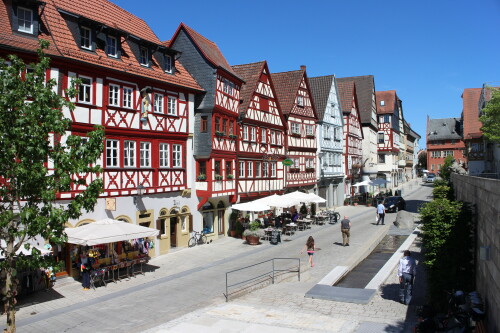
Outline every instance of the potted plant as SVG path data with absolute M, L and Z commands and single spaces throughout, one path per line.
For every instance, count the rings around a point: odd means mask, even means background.
M 238 220 L 235 224 L 235 231 L 236 237 L 241 237 L 243 236 L 244 228 L 242 222 Z
M 234 210 L 233 210 L 230 215 L 229 218 L 229 234 L 231 237 L 235 237 L 236 235 L 236 225 L 239 213 L 238 211 Z
M 223 180 L 223 176 L 218 174 L 215 175 L 215 180 L 219 181 Z
M 227 174 L 227 179 L 231 180 L 234 179 L 234 175 L 232 174 Z
M 346 206 L 350 204 L 350 199 L 349 198 L 345 198 L 344 201 L 344 205 L 346 205 Z
M 198 181 L 202 181 L 206 180 L 206 174 L 201 173 L 201 174 L 198 175 L 197 178 Z
M 260 238 L 264 235 L 264 231 L 260 228 L 260 223 L 257 219 L 249 224 L 249 229 L 247 229 L 243 232 L 243 236 L 245 236 L 247 243 L 251 245 L 258 245 L 260 242 Z
M 221 137 L 225 136 L 225 133 L 221 131 L 216 131 L 215 134 L 216 136 Z

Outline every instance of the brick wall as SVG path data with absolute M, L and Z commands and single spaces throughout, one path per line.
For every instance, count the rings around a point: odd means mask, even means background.
M 500 332 L 500 212 L 499 208 L 500 200 L 500 180 L 490 179 L 463 175 L 451 174 L 457 200 L 469 202 L 476 205 L 478 215 L 477 222 L 476 275 L 476 288 L 481 294 L 485 302 L 487 316 L 486 320 L 488 332 Z M 481 247 L 489 247 L 489 260 L 484 260 L 480 259 L 479 252 Z

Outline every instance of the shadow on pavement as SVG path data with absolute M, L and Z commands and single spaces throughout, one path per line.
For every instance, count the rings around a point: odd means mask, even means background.
M 428 202 L 429 201 L 417 200 L 407 200 L 406 203 L 406 208 L 405 210 L 412 213 L 418 213 L 418 210 L 423 204 Z
M 65 297 L 53 289 L 49 289 L 47 292 L 43 290 L 34 292 L 28 295 L 23 295 L 18 298 L 18 302 L 16 306 L 16 311 L 21 308 L 50 301 L 57 299 L 63 298 Z
M 335 242 L 333 243 L 334 245 L 343 246 L 343 244 L 339 242 Z

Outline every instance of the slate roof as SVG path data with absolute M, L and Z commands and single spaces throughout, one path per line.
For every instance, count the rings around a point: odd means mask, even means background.
M 266 64 L 266 61 L 259 62 L 232 66 L 233 71 L 242 79 L 245 81 L 240 90 L 240 98 L 241 102 L 239 108 L 240 114 L 244 114 L 248 108 L 252 97 L 257 88 L 260 76 Z
M 314 101 L 319 121 L 323 121 L 323 119 L 327 104 L 331 88 L 334 83 L 335 78 L 334 74 L 325 76 L 309 78 L 310 88 L 311 86 L 311 91 Z
M 181 29 L 185 31 L 195 44 L 201 52 L 206 59 L 216 67 L 222 68 L 227 72 L 240 79 L 229 64 L 216 44 L 185 24 L 181 23 L 178 28 L 174 35 L 170 41 L 170 43 L 173 43 Z
M 352 103 L 353 97 L 355 93 L 356 86 L 354 81 L 350 81 L 342 80 L 341 82 L 337 81 L 337 86 L 339 94 L 340 99 L 340 103 L 341 109 L 344 114 L 350 114 L 352 110 Z
M 51 43 L 46 53 L 50 56 L 58 56 L 84 63 L 143 77 L 199 91 L 204 91 L 178 61 L 175 65 L 176 69 L 173 74 L 165 73 L 161 67 L 156 61 L 155 56 L 152 57 L 152 66 L 148 69 L 140 65 L 129 44 L 129 39 L 125 40 L 125 35 L 132 35 L 149 43 L 164 47 L 152 30 L 144 21 L 112 3 L 106 0 L 81 0 L 77 1 L 63 0 L 47 0 L 41 13 L 40 22 L 44 28 L 38 38 L 47 40 Z M 73 36 L 65 19 L 71 18 L 65 12 L 75 16 L 97 22 L 109 28 L 120 32 L 122 53 L 121 59 L 114 59 L 107 56 L 104 50 L 97 48 L 95 52 L 90 52 L 82 50 Z M 0 1 L 0 47 L 33 53 L 38 47 L 38 42 L 36 38 L 13 33 L 10 23 L 10 16 L 7 11 L 6 1 Z
M 299 70 L 295 71 L 291 71 L 271 74 L 272 80 L 274 84 L 278 98 L 280 104 L 282 109 L 283 114 L 288 115 L 291 111 L 295 103 L 295 99 L 302 80 L 305 74 L 305 66 Z
M 377 114 L 391 114 L 395 112 L 396 110 L 396 102 L 398 99 L 397 95 L 395 90 L 391 90 L 387 91 L 378 91 L 376 92 L 376 96 Z M 382 106 L 380 101 L 384 101 L 384 105 Z
M 479 118 L 479 113 L 478 106 L 479 100 L 481 96 L 481 88 L 469 88 L 464 90 L 462 95 L 463 105 L 463 135 L 464 139 L 478 138 L 482 136 L 481 128 L 482 124 Z
M 358 107 L 358 111 L 360 115 L 360 120 L 362 124 L 368 124 L 372 123 L 372 119 L 371 115 L 372 111 L 372 95 L 375 90 L 374 75 L 365 75 L 363 76 L 347 77 L 341 78 L 337 78 L 337 83 L 347 81 L 354 81 L 356 88 L 356 92 Z M 371 125 L 377 126 L 376 121 Z
M 447 140 L 454 139 L 461 140 L 461 123 L 460 118 L 446 118 L 442 119 L 429 119 L 427 129 L 428 136 L 427 137 L 427 141 L 442 140 Z

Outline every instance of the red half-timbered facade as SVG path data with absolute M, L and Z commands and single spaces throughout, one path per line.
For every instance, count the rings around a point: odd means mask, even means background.
M 149 255 L 165 254 L 171 246 L 187 246 L 192 219 L 191 212 L 197 208 L 192 199 L 185 196 L 192 184 L 189 178 L 192 132 L 190 122 L 194 112 L 194 96 L 204 91 L 176 59 L 178 52 L 164 45 L 144 21 L 106 0 L 85 1 L 51 0 L 44 2 L 11 0 L 0 2 L 0 56 L 16 53 L 27 62 L 35 61 L 39 38 L 51 42 L 47 54 L 51 59 L 51 67 L 46 78 L 56 80 L 55 91 L 63 95 L 73 80 L 80 79 L 78 95 L 72 101 L 75 105 L 75 110 L 61 110 L 72 122 L 71 134 L 85 137 L 95 124 L 105 127 L 104 153 L 98 162 L 104 170 L 99 176 L 104 180 L 104 192 L 99 199 L 94 212 L 84 213 L 80 221 L 68 221 L 68 226 L 72 227 L 110 217 L 161 230 L 157 246 Z M 58 199 L 63 205 L 85 187 L 76 185 L 71 192 L 58 194 Z M 90 182 L 91 175 L 79 175 Z M 91 11 L 90 7 L 98 7 L 100 11 Z M 142 188 L 144 193 L 139 196 L 137 191 Z M 65 253 L 57 253 L 64 260 Z M 71 261 L 67 260 L 69 273 Z M 54 166 L 48 163 L 49 170 Z
M 286 156 L 293 161 L 293 165 L 286 167 L 286 187 L 288 191 L 292 191 L 298 188 L 305 190 L 312 190 L 316 183 L 316 153 L 317 149 L 316 130 L 316 125 L 318 118 L 315 108 L 306 72 L 306 67 L 302 65 L 300 70 L 272 74 L 272 78 L 275 85 L 280 105 L 287 121 L 286 150 Z
M 182 52 L 182 56 L 179 60 L 206 92 L 195 100 L 195 120 L 194 155 L 196 162 L 196 195 L 199 200 L 198 208 L 202 215 L 203 230 L 211 236 L 226 235 L 228 225 L 227 218 L 227 207 L 237 201 L 236 171 L 237 129 L 236 124 L 239 114 L 240 91 L 243 81 L 232 69 L 215 43 L 209 40 L 181 22 L 169 44 L 174 49 Z
M 344 119 L 344 129 L 345 143 L 343 156 L 345 164 L 346 186 L 346 193 L 350 193 L 353 194 L 353 184 L 360 180 L 360 173 L 363 162 L 362 159 L 362 146 L 363 134 L 358 109 L 358 105 L 356 91 L 356 86 L 354 81 L 346 81 L 342 82 L 337 82 L 337 84 L 340 96 L 340 102 Z
M 237 175 L 238 193 L 240 201 L 247 201 L 252 200 L 275 193 L 283 193 L 284 185 L 284 167 L 281 162 L 285 156 L 285 136 L 286 122 L 281 111 L 266 60 L 256 63 L 233 66 L 233 70 L 246 82 L 241 89 L 240 102 L 240 114 L 238 124 Z

